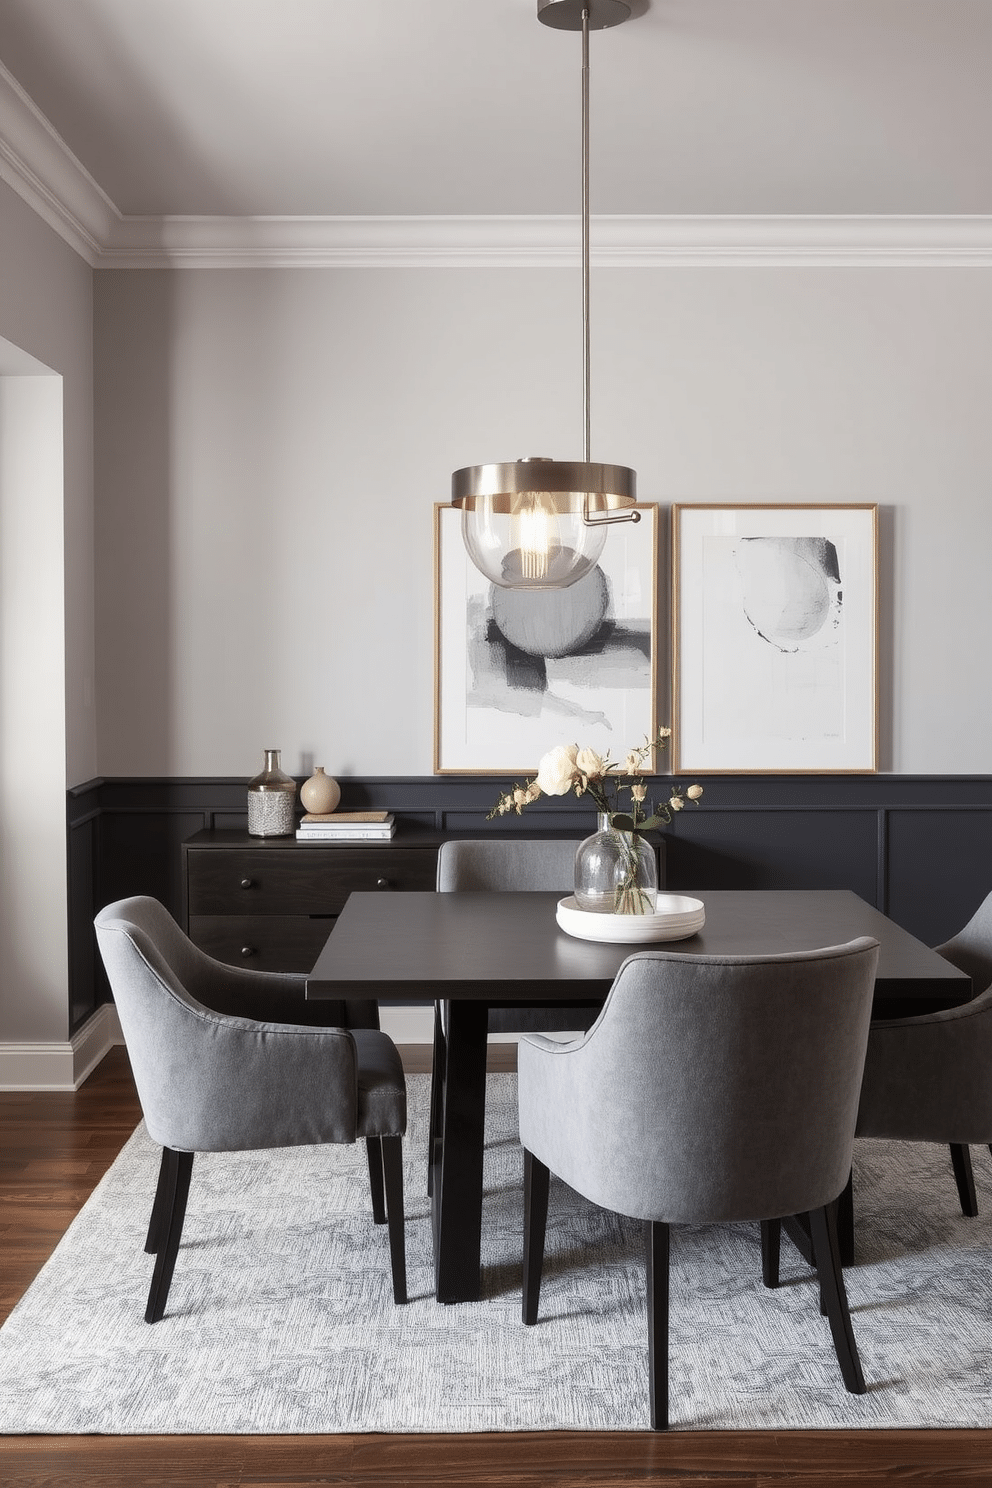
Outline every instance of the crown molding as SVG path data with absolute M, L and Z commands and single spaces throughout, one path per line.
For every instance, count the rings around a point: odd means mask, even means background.
M 573 268 L 581 261 L 578 217 L 539 216 L 385 217 L 315 218 L 285 217 L 222 218 L 200 217 L 120 218 L 100 255 L 98 267 L 146 268 L 263 267 L 413 268 Z M 595 216 L 591 223 L 590 256 L 593 266 L 618 268 L 779 267 L 847 267 L 992 266 L 992 218 L 667 216 Z
M 0 177 L 93 268 L 493 268 L 576 267 L 580 261 L 579 216 L 452 216 L 298 217 L 124 216 L 0 62 Z M 592 218 L 589 256 L 594 266 L 619 268 L 782 267 L 992 267 L 992 216 L 697 216 L 621 215 Z
M 0 177 L 91 266 L 96 266 L 104 245 L 110 240 L 121 214 L 6 68 L 0 62 Z

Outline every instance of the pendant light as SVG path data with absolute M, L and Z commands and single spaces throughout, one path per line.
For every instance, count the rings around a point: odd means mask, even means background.
M 471 561 L 492 583 L 505 588 L 565 588 L 592 570 L 602 551 L 610 523 L 639 520 L 639 512 L 632 509 L 636 500 L 636 473 L 628 467 L 590 462 L 590 444 L 589 223 L 589 32 L 622 23 L 631 13 L 627 0 L 537 0 L 538 19 L 549 27 L 582 32 L 582 288 L 584 451 L 581 463 L 534 456 L 512 462 L 465 467 L 452 475 L 452 505 L 462 509 L 462 535 Z

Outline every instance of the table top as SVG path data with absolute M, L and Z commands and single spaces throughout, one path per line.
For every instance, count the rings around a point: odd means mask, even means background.
M 505 1004 L 530 1001 L 602 1001 L 626 956 L 646 949 L 695 954 L 764 954 L 818 949 L 869 934 L 880 942 L 875 1011 L 890 1016 L 958 1005 L 972 998 L 971 979 L 850 890 L 679 890 L 705 903 L 705 929 L 687 940 L 653 945 L 605 944 L 572 938 L 558 927 L 554 913 L 561 893 L 352 893 L 307 981 L 308 998 L 372 997 L 404 1002 L 463 999 Z

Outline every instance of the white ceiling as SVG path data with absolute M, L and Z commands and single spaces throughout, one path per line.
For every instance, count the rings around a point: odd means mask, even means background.
M 215 215 L 566 214 L 578 211 L 580 38 L 537 23 L 535 0 L 0 0 L 0 61 L 123 215 Z M 631 21 L 591 37 L 593 214 L 991 214 L 992 210 L 992 0 L 635 0 Z

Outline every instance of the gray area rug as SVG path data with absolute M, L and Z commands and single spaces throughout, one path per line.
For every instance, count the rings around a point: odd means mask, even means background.
M 151 1327 L 142 1321 L 152 1262 L 143 1248 L 159 1153 L 140 1126 L 0 1333 L 0 1431 L 7 1433 L 199 1433 L 456 1432 L 647 1429 L 646 1336 L 641 1227 L 595 1208 L 554 1182 L 540 1324 L 527 1330 L 520 1322 L 521 1154 L 516 1139 L 515 1077 L 489 1076 L 484 1231 L 485 1297 L 477 1303 L 442 1308 L 432 1299 L 428 1205 L 424 1194 L 427 1076 L 410 1076 L 411 1130 L 406 1144 L 410 1304 L 392 1304 L 385 1229 L 371 1224 L 363 1146 L 197 1157 L 184 1239 L 165 1319 Z M 673 1232 L 671 1392 L 673 1428 L 992 1427 L 992 1161 L 986 1148 L 973 1151 L 982 1216 L 966 1221 L 960 1214 L 946 1149 L 865 1141 L 856 1154 L 857 1258 L 846 1279 L 869 1393 L 850 1397 L 843 1387 L 811 1272 L 784 1240 L 781 1289 L 774 1293 L 761 1286 L 758 1226 L 683 1228 Z

